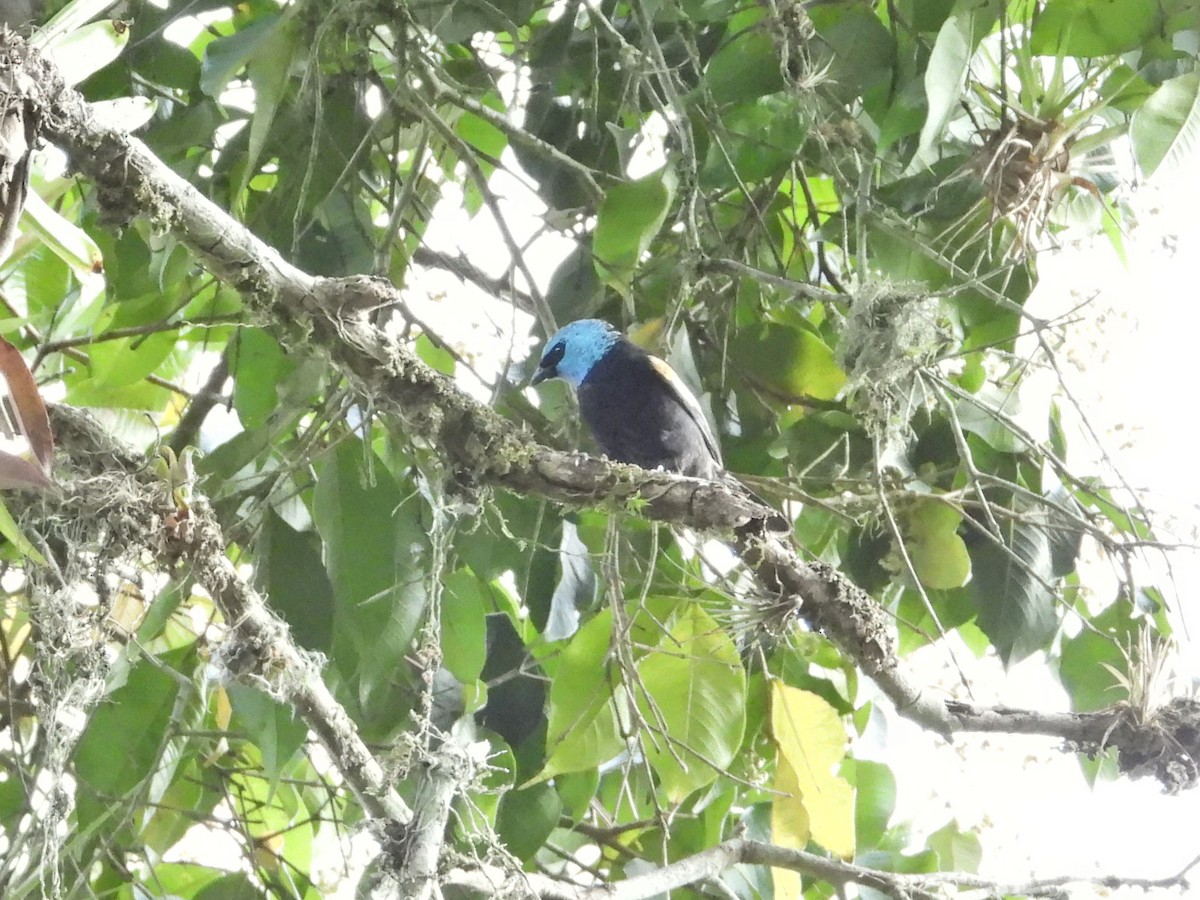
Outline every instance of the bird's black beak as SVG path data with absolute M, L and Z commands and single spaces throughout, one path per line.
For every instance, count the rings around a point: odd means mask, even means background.
M 536 385 L 548 379 L 559 377 L 558 365 L 565 355 L 566 349 L 564 342 L 559 342 L 548 349 L 539 362 L 539 366 L 531 380 L 531 385 Z

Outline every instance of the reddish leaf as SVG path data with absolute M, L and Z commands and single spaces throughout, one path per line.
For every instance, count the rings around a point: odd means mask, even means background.
M 0 450 L 0 489 L 12 489 L 16 488 L 31 489 L 43 489 L 54 484 L 53 480 L 46 475 L 38 465 L 24 458 Z
M 10 419 L 15 433 L 7 437 L 23 436 L 27 441 L 36 465 L 21 457 L 8 452 L 0 451 L 0 487 L 46 487 L 53 483 L 50 477 L 53 465 L 53 438 L 46 409 L 33 376 L 17 348 L 0 337 L 0 373 L 8 384 L 7 396 L 0 397 L 5 418 Z

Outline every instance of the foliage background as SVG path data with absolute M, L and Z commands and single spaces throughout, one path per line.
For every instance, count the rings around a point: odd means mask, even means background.
M 1079 713 L 1101 710 L 1153 732 L 1172 690 L 1152 677 L 1172 635 L 1155 514 L 1090 448 L 1086 413 L 1067 391 L 1034 391 L 1032 373 L 1054 373 L 1064 326 L 1025 313 L 1041 254 L 1081 235 L 1104 234 L 1119 257 L 1127 224 L 1116 157 L 1131 148 L 1139 176 L 1178 172 L 1197 135 L 1196 10 L 1186 2 L 681 3 L 200 3 L 122 6 L 74 4 L 77 19 L 34 40 L 101 112 L 298 270 L 316 276 L 381 275 L 402 289 L 399 297 L 341 286 L 342 312 L 466 385 L 541 444 L 585 445 L 565 390 L 523 391 L 530 365 L 523 336 L 587 314 L 615 321 L 670 360 L 711 409 L 731 468 L 789 507 L 799 549 L 875 597 L 898 641 L 885 670 L 931 643 L 955 647 L 956 696 L 969 702 L 975 655 L 1012 663 L 1043 655 Z M 225 254 L 226 223 L 203 235 L 151 177 L 139 192 L 54 110 L 25 108 L 85 176 L 71 176 L 44 150 L 3 280 L 4 334 L 23 349 L 47 396 L 96 411 L 107 430 L 164 461 L 154 471 L 93 440 L 88 471 L 62 428 L 64 498 L 13 508 L 54 575 L 22 556 L 11 524 L 5 618 L 4 894 L 318 896 L 332 885 L 313 865 L 314 848 L 396 815 L 394 800 L 363 796 L 359 769 L 323 750 L 356 733 L 403 807 L 441 795 L 450 829 L 428 828 L 374 866 L 378 891 L 394 875 L 430 888 L 421 835 L 443 867 L 619 881 L 744 836 L 902 874 L 974 869 L 979 836 L 955 824 L 915 837 L 892 818 L 894 773 L 845 749 L 893 715 L 858 647 L 811 629 L 812 619 L 719 560 L 726 551 L 642 518 L 645 504 L 501 489 L 505 460 L 471 469 L 441 437 L 484 441 L 472 424 L 447 432 L 446 416 L 404 418 L 349 360 L 359 331 L 334 329 Z M 728 868 L 722 889 L 740 896 L 830 896 L 832 887 L 791 856 L 789 866 Z M 177 845 L 197 822 L 230 832 L 243 856 L 232 872 L 178 858 Z M 1177 790 L 1196 773 L 1109 753 L 1079 758 L 1091 777 L 1151 772 Z M 450 210 L 490 223 L 492 247 L 448 247 L 424 238 Z M 1119 577 L 1102 593 L 1075 570 L 1082 538 L 1103 545 Z M 316 670 L 351 724 L 331 737 L 318 728 L 308 681 Z M 247 663 L 245 635 L 259 595 L 287 622 L 291 640 L 263 624 Z M 532 192 L 543 231 L 571 249 L 551 272 L 527 224 Z M 496 299 L 486 306 L 452 290 L 431 304 L 422 289 L 440 271 Z M 431 774 L 447 745 L 470 772 L 444 782 Z M 438 322 L 471 320 L 476 334 L 447 341 Z M 226 432 L 200 428 L 222 406 L 237 414 Z M 1032 713 L 1036 731 L 1068 737 Z

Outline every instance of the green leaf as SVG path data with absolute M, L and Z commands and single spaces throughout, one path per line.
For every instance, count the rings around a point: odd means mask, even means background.
M 263 895 L 246 874 L 240 873 L 226 875 L 209 883 L 202 889 L 193 895 L 192 900 L 261 900 Z
M 853 767 L 855 795 L 855 829 L 858 848 L 863 849 L 877 847 L 883 839 L 895 809 L 897 784 L 894 773 L 886 764 L 868 760 L 856 760 Z
M 291 707 L 280 703 L 256 688 L 230 683 L 226 688 L 232 711 L 229 727 L 235 733 L 240 732 L 260 750 L 262 769 L 269 780 L 276 781 L 286 765 L 303 745 L 307 732 L 306 726 Z
M 43 566 L 47 563 L 41 554 L 24 535 L 5 503 L 0 499 L 0 535 L 10 542 L 21 556 L 38 565 Z
M 254 89 L 255 105 L 249 128 L 249 141 L 238 195 L 244 192 L 250 180 L 257 171 L 257 165 L 267 141 L 276 113 L 285 96 L 292 63 L 295 56 L 301 30 L 292 26 L 293 17 L 286 13 L 271 23 L 272 27 L 260 38 L 254 37 L 255 46 L 247 61 L 248 77 Z M 218 54 L 222 53 L 210 44 L 209 51 Z M 238 208 L 244 205 L 243 199 L 239 196 Z M 209 61 L 208 50 L 204 60 Z M 239 33 L 244 35 L 250 28 Z M 202 88 L 204 76 L 202 68 Z
M 453 127 L 456 134 L 481 153 L 481 161 L 489 165 L 499 160 L 508 142 L 507 135 L 489 121 L 471 112 L 463 112 Z M 502 115 L 507 115 L 503 102 L 499 95 L 492 91 L 481 98 L 482 104 Z
M 896 64 L 896 42 L 872 7 L 864 5 L 814 4 L 807 8 L 818 34 L 833 50 L 834 56 L 827 73 L 831 82 L 860 91 L 882 81 L 888 81 L 890 90 L 897 86 L 890 79 Z
M 997 450 L 1008 453 L 1020 453 L 1029 447 L 1025 440 L 1012 430 L 1006 421 L 1018 421 L 1022 406 L 1018 390 L 1010 386 L 999 386 L 989 383 L 971 397 L 960 399 L 956 405 L 957 416 L 962 429 L 977 435 Z
M 753 381 L 784 402 L 797 403 L 812 399 L 833 400 L 845 384 L 846 376 L 836 363 L 833 352 L 818 336 L 807 330 L 769 322 L 757 329 L 743 329 L 734 340 L 731 351 L 734 360 Z
M 1194 71 L 1163 82 L 1134 115 L 1130 127 L 1130 136 L 1136 159 L 1144 174 L 1148 177 L 1161 170 L 1163 176 L 1176 172 L 1187 162 L 1194 163 L 1200 142 L 1200 72 Z
M 84 25 L 47 43 L 44 50 L 67 84 L 74 85 L 103 68 L 118 57 L 128 42 L 130 34 L 129 24 L 112 18 Z
M 1044 526 L 1011 520 L 1002 524 L 1004 546 L 999 546 L 989 538 L 971 549 L 971 557 L 974 576 L 970 584 L 972 595 L 979 609 L 978 625 L 988 635 L 1005 665 L 1009 665 L 1048 645 L 1059 625 L 1055 609 L 1055 592 L 1052 587 L 1054 576 L 1049 538 Z
M 205 94 L 217 98 L 238 72 L 257 55 L 270 48 L 280 19 L 280 15 L 270 15 L 231 34 L 213 41 L 205 47 L 201 70 L 200 85 Z
M 100 249 L 84 230 L 69 221 L 47 204 L 34 191 L 27 195 L 22 226 L 33 234 L 73 271 L 79 279 L 94 278 L 98 267 L 102 266 L 103 261 Z
M 228 877 L 228 873 L 223 869 L 211 868 L 195 863 L 179 863 L 158 861 L 153 867 L 148 867 L 138 880 L 148 889 L 145 893 L 150 896 L 194 898 L 207 886 L 218 881 L 224 882 Z
M 417 494 L 403 495 L 385 466 L 360 441 L 345 440 L 318 465 L 312 517 L 325 545 L 326 566 L 336 595 L 334 651 L 331 655 L 340 669 L 356 674 L 359 684 L 359 703 L 383 702 L 407 669 L 406 656 L 426 608 L 425 567 L 428 563 L 428 527 L 421 519 L 422 510 Z
M 239 330 L 230 350 L 234 380 L 234 406 L 243 425 L 248 429 L 258 428 L 265 424 L 270 416 L 278 410 L 280 404 L 279 387 L 281 382 L 297 368 L 297 362 L 286 355 L 275 338 L 268 332 L 254 327 Z
M 486 620 L 488 606 L 484 598 L 484 587 L 470 570 L 463 567 L 443 579 L 443 594 L 441 606 L 441 645 L 444 664 L 460 683 L 470 685 L 480 677 L 486 658 Z
M 970 831 L 961 831 L 953 820 L 929 836 L 927 847 L 937 855 L 940 868 L 945 871 L 976 872 L 982 859 L 982 846 L 977 834 Z
M 932 160 L 934 147 L 941 139 L 947 126 L 959 108 L 970 67 L 970 62 L 981 39 L 990 32 L 998 20 L 1001 5 L 995 0 L 956 0 L 952 11 L 939 30 L 924 75 L 925 90 L 928 103 L 928 115 L 922 128 L 917 157 Z
M 321 560 L 321 540 L 315 533 L 295 530 L 269 506 L 264 515 L 256 555 L 255 584 L 267 593 L 272 607 L 280 612 L 289 625 L 296 641 L 306 649 L 327 652 L 332 646 L 335 597 L 330 580 Z
M 612 611 L 607 608 L 577 631 L 557 660 L 550 689 L 548 725 L 546 743 L 548 758 L 536 781 L 542 781 L 561 773 L 582 771 L 597 766 L 615 756 L 625 746 L 617 718 L 617 706 L 624 701 L 624 690 L 619 687 L 615 690 L 607 675 L 612 621 Z
M 42 27 L 35 29 L 29 40 L 30 45 L 43 51 L 61 42 L 67 36 L 83 27 L 91 20 L 107 12 L 112 6 L 111 0 L 71 0 L 59 8 L 52 18 Z
M 608 190 L 598 212 L 593 242 L 596 269 L 602 280 L 623 294 L 628 293 L 637 266 L 664 222 L 674 197 L 676 182 L 674 171 L 668 167 L 660 172 L 635 181 L 619 184 Z
M 536 784 L 529 787 L 508 791 L 501 798 L 497 813 L 496 832 L 509 850 L 519 859 L 527 860 L 537 852 L 558 823 L 562 808 L 562 803 L 555 789 L 547 784 Z
M 1094 617 L 1077 636 L 1063 640 L 1059 666 L 1059 676 L 1071 699 L 1072 709 L 1078 712 L 1092 711 L 1108 707 L 1128 698 L 1128 690 L 1112 671 L 1129 674 L 1129 656 L 1138 645 L 1139 621 L 1133 617 L 1133 606 L 1128 600 L 1119 599 Z
M 95 387 L 101 390 L 111 390 L 130 386 L 158 370 L 176 348 L 177 336 L 169 331 L 142 337 L 123 338 L 96 344 L 90 348 L 91 371 Z
M 157 765 L 181 683 L 161 668 L 191 649 L 166 655 L 157 664 L 143 658 L 129 670 L 125 683 L 114 691 L 93 712 L 75 755 L 75 774 L 87 787 L 78 794 L 78 827 L 82 831 L 113 813 L 113 800 L 127 795 L 152 774 Z
M 641 689 L 637 698 L 638 708 L 651 729 L 642 735 L 644 751 L 669 801 L 675 804 L 715 779 L 721 770 L 731 763 L 741 743 L 745 727 L 746 679 L 737 651 L 727 634 L 698 604 L 690 603 L 673 613 L 657 647 L 637 663 Z
M 756 4 L 749 4 L 729 20 L 724 42 L 709 61 L 705 73 L 705 82 L 712 99 L 719 104 L 742 102 L 782 90 L 784 86 L 779 60 L 771 33 L 763 26 L 767 11 Z
M 138 837 L 160 856 L 176 844 L 195 823 L 210 815 L 223 796 L 218 780 L 210 777 L 194 751 L 177 765 L 171 783 L 157 800 Z
M 965 543 L 957 531 L 962 522 L 962 515 L 950 506 L 932 499 L 919 501 L 906 517 L 906 547 L 919 580 L 927 588 L 935 590 L 950 590 L 966 584 L 971 574 L 971 561 Z
M 1030 45 L 1035 54 L 1053 56 L 1097 57 L 1118 54 L 1137 49 L 1154 33 L 1159 23 L 1159 0 L 1048 0 L 1034 21 Z
M 435 344 L 424 332 L 417 336 L 415 344 L 416 351 L 421 360 L 437 371 L 449 376 L 453 376 L 456 368 L 456 361 L 453 355 L 445 347 Z
M 577 819 L 585 815 L 592 800 L 595 796 L 599 783 L 599 772 L 596 768 L 581 772 L 562 774 L 555 777 L 555 788 L 562 802 L 564 814 Z
M 797 96 L 790 94 L 773 94 L 731 109 L 721 117 L 722 131 L 713 135 L 701 175 L 702 184 L 710 187 L 723 186 L 729 182 L 730 166 L 741 180 L 747 182 L 757 181 L 784 171 L 797 156 L 807 136 L 812 119 L 808 109 Z

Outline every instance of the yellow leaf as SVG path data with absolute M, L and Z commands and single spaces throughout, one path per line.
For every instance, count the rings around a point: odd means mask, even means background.
M 772 686 L 772 729 L 777 749 L 776 787 L 784 796 L 776 797 L 775 806 L 792 801 L 802 805 L 808 821 L 808 837 L 836 855 L 848 859 L 854 856 L 854 789 L 843 779 L 833 774 L 845 758 L 846 737 L 843 725 L 836 711 L 818 695 L 788 686 L 778 681 Z M 794 813 L 785 811 L 783 818 L 789 825 L 796 820 Z M 788 781 L 788 772 L 779 770 L 785 765 L 795 778 L 794 789 Z M 775 841 L 786 847 L 777 835 Z
M 802 882 L 799 873 L 786 869 L 772 867 L 771 871 L 775 900 L 802 900 Z
M 773 788 L 776 794 L 772 807 L 771 824 L 772 842 L 780 846 L 801 849 L 807 844 L 810 834 L 810 826 L 808 814 L 801 797 L 797 775 L 785 756 L 778 752 Z M 802 886 L 799 874 L 793 871 L 773 867 L 771 871 L 776 900 L 800 898 Z
M 222 732 L 228 730 L 232 715 L 232 708 L 230 699 L 224 688 L 218 685 L 215 690 L 215 719 L 217 726 Z
M 147 607 L 143 596 L 137 586 L 125 581 L 119 589 L 109 612 L 109 618 L 125 636 L 132 635 L 143 618 Z

